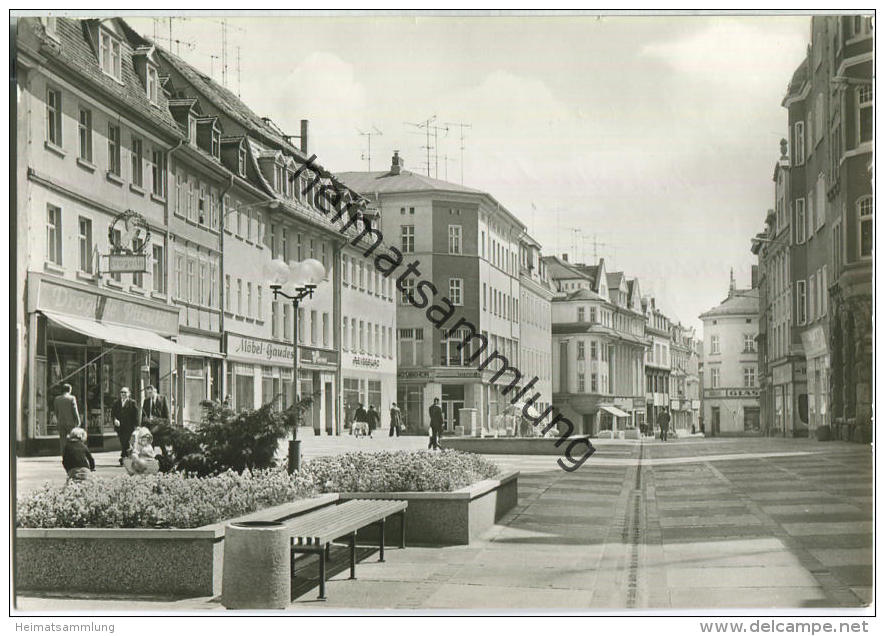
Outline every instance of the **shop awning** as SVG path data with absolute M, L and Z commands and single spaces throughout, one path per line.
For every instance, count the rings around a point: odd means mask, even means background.
M 629 414 L 623 411 L 616 407 L 612 406 L 601 406 L 600 408 L 605 411 L 606 411 L 616 417 L 630 417 Z
M 203 357 L 202 353 L 169 340 L 152 331 L 100 322 L 92 319 L 68 316 L 47 311 L 41 311 L 49 320 L 62 327 L 85 335 L 89 337 L 115 344 L 140 349 L 182 355 Z

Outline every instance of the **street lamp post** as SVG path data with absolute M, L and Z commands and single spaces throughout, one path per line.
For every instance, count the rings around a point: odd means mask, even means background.
M 275 301 L 279 296 L 291 300 L 293 309 L 293 378 L 292 401 L 291 405 L 293 409 L 297 407 L 298 399 L 298 312 L 300 302 L 306 298 L 311 298 L 317 286 L 316 284 L 308 284 L 294 288 L 295 294 L 291 295 L 282 291 L 282 285 L 273 283 L 270 287 Z M 288 456 L 288 470 L 289 474 L 299 470 L 301 461 L 300 448 L 300 440 L 297 440 L 297 428 L 295 433 L 289 441 Z

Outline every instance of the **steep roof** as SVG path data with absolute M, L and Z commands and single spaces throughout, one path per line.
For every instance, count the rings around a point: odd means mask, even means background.
M 606 274 L 606 278 L 607 282 L 609 288 L 619 288 L 621 282 L 624 278 L 623 272 L 612 272 Z
M 578 266 L 573 265 L 562 259 L 556 256 L 544 256 L 543 259 L 548 268 L 548 274 L 550 279 L 577 278 L 588 278 L 586 274 L 578 269 Z
M 759 296 L 759 289 L 737 289 L 718 305 L 703 313 L 699 317 L 702 319 L 709 317 L 732 315 L 756 315 L 758 312 Z
M 60 44 L 59 53 L 53 57 L 56 61 L 129 107 L 136 110 L 141 117 L 170 134 L 179 137 L 180 131 L 167 107 L 165 95 L 159 95 L 159 108 L 151 104 L 144 85 L 136 73 L 130 52 L 123 46 L 121 70 L 122 83 L 102 72 L 96 49 L 99 23 L 110 22 L 123 34 L 128 48 L 136 50 L 150 43 L 139 36 L 120 18 L 112 18 L 108 20 L 82 19 L 58 17 L 55 31 Z
M 555 299 L 557 301 L 592 300 L 597 300 L 608 301 L 595 292 L 589 289 L 579 289 L 570 292 L 566 296 Z
M 483 195 L 487 193 L 480 190 L 430 177 L 402 169 L 398 175 L 389 171 L 385 172 L 343 172 L 336 175 L 350 187 L 361 193 L 376 193 L 383 194 L 426 191 L 430 190 Z

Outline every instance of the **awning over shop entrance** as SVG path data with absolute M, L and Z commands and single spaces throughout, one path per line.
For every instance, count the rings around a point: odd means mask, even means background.
M 601 406 L 600 408 L 605 411 L 617 417 L 630 417 L 630 415 L 616 407 L 612 406 Z
M 85 318 L 73 317 L 43 310 L 42 313 L 52 322 L 62 327 L 85 335 L 89 337 L 115 344 L 140 349 L 182 355 L 203 357 L 202 353 L 169 340 L 156 333 L 146 330 L 105 323 Z

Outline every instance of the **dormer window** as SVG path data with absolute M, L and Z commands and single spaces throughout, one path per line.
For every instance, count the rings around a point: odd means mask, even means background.
M 151 103 L 157 104 L 159 100 L 159 78 L 157 68 L 149 64 L 148 63 L 146 73 L 146 94 Z
M 57 17 L 44 17 L 40 19 L 45 29 L 46 35 L 58 41 L 57 28 Z
M 107 30 L 100 29 L 100 63 L 102 72 L 114 78 L 118 81 L 122 81 L 122 61 L 121 42 L 110 34 Z
M 213 128 L 211 135 L 211 153 L 216 159 L 220 159 L 220 152 L 221 136 L 220 132 Z
M 246 177 L 246 150 L 242 145 L 239 149 L 238 162 L 238 174 L 242 177 Z

